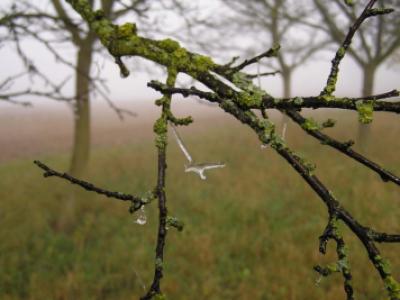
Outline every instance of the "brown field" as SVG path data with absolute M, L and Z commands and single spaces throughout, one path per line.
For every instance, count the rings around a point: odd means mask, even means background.
M 202 105 L 179 103 L 178 116 L 193 115 L 196 123 L 180 132 L 197 160 L 221 160 L 227 163 L 226 168 L 210 173 L 206 182 L 182 171 L 184 158 L 172 139 L 169 146 L 167 192 L 170 213 L 186 223 L 182 234 L 170 229 L 167 240 L 164 287 L 168 299 L 220 300 L 233 299 L 344 300 L 340 276 L 334 275 L 315 286 L 316 275 L 311 268 L 316 264 L 335 261 L 334 246 L 330 245 L 327 257 L 318 254 L 318 238 L 325 226 L 326 211 L 321 202 L 292 169 L 270 149 L 261 150 L 255 135 L 241 124 L 214 108 Z M 67 169 L 72 135 L 72 119 L 68 111 L 50 108 L 46 111 L 14 109 L 12 113 L 2 110 L 0 115 L 0 299 L 136 299 L 143 294 L 143 283 L 148 285 L 152 276 L 155 230 L 157 225 L 156 204 L 148 208 L 148 224 L 142 227 L 134 224 L 125 204 L 73 189 L 70 184 L 54 179 L 43 179 L 31 160 L 38 158 L 60 170 Z M 85 178 L 109 189 L 140 194 L 151 188 L 155 181 L 155 152 L 153 144 L 152 125 L 157 115 L 150 103 L 127 106 L 140 114 L 137 118 L 127 118 L 122 124 L 106 107 L 96 108 L 93 121 L 93 148 L 90 167 Z M 318 163 L 316 172 L 342 202 L 362 223 L 380 230 L 400 233 L 400 189 L 392 183 L 384 184 L 375 174 L 306 136 L 295 125 L 290 124 L 287 137 L 288 143 L 305 157 Z M 399 175 L 400 161 L 397 149 L 400 145 L 400 124 L 397 115 L 376 113 L 366 154 Z M 349 245 L 356 297 L 363 300 L 382 300 L 387 298 L 376 272 L 370 264 L 360 243 L 343 227 L 345 238 Z M 353 139 L 357 131 L 357 114 L 332 111 L 329 116 L 339 120 L 337 127 L 326 131 L 342 140 Z M 380 245 L 384 257 L 390 259 L 394 276 L 400 280 L 400 245 Z M 73 197 L 76 207 L 75 214 L 68 222 L 60 225 L 66 206 Z M 314 117 L 323 120 L 329 115 L 326 111 Z

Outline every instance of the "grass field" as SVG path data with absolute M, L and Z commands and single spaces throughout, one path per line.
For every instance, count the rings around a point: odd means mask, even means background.
M 184 158 L 172 139 L 168 151 L 167 190 L 169 213 L 186 223 L 182 233 L 170 229 L 168 234 L 163 288 L 169 299 L 216 299 L 288 299 L 321 299 L 334 300 L 345 299 L 339 274 L 324 280 L 316 287 L 317 274 L 311 269 L 316 264 L 333 261 L 335 251 L 332 243 L 325 258 L 318 253 L 318 237 L 324 229 L 327 213 L 321 201 L 291 168 L 270 149 L 262 149 L 251 131 L 229 118 L 203 118 L 188 129 L 182 129 L 181 133 L 193 155 L 199 161 L 225 161 L 226 168 L 209 172 L 207 181 L 200 180 L 194 173 L 183 173 Z M 68 154 L 42 155 L 4 161 L 0 167 L 0 299 L 138 299 L 152 279 L 154 250 L 157 221 L 157 208 L 155 204 L 147 208 L 148 222 L 144 227 L 134 223 L 135 217 L 129 214 L 127 204 L 85 192 L 57 179 L 42 179 L 40 171 L 32 163 L 33 158 L 39 159 L 58 170 L 65 170 L 68 165 Z M 376 175 L 325 146 L 320 145 L 291 125 L 288 132 L 288 143 L 306 157 L 318 163 L 316 173 L 361 223 L 389 232 L 400 232 L 400 189 L 393 184 L 382 182 Z M 85 178 L 100 186 L 127 193 L 142 194 L 154 186 L 156 176 L 155 153 L 152 137 L 150 133 L 133 136 L 124 143 L 96 148 L 93 152 L 89 170 Z M 394 172 L 400 175 L 399 140 L 400 130 L 398 116 L 376 114 L 369 146 L 365 153 Z M 376 272 L 372 267 L 360 243 L 344 228 L 349 246 L 357 299 L 368 300 L 386 299 L 386 294 Z M 345 140 L 354 137 L 357 125 L 356 114 L 341 114 L 339 126 L 329 131 L 335 136 Z M 395 277 L 400 280 L 400 245 L 382 245 L 383 256 L 390 259 Z

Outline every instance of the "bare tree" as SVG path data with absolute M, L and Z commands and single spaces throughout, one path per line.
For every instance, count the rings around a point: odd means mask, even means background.
M 254 36 L 253 41 L 249 48 L 265 48 L 269 45 L 281 45 L 283 51 L 279 52 L 276 60 L 267 63 L 279 71 L 283 81 L 283 97 L 287 98 L 291 96 L 292 75 L 294 71 L 312 57 L 315 52 L 320 50 L 327 44 L 327 40 L 317 39 L 317 30 L 301 27 L 301 19 L 309 18 L 313 13 L 312 7 L 306 5 L 301 1 L 279 0 L 258 0 L 242 1 L 235 0 L 231 1 L 224 1 L 225 5 L 238 13 L 231 18 L 230 24 L 236 27 L 236 30 L 241 29 L 239 32 L 245 31 L 248 35 Z
M 396 12 L 387 16 L 378 16 L 368 21 L 357 33 L 353 42 L 355 47 L 349 49 L 349 54 L 355 61 L 361 69 L 363 74 L 361 95 L 367 96 L 373 94 L 376 74 L 379 67 L 386 63 L 389 59 L 400 47 L 400 20 L 398 11 L 400 8 L 400 1 L 382 0 L 378 4 L 378 9 L 382 9 L 387 6 L 395 8 Z M 361 8 L 359 5 L 346 6 L 342 0 L 326 1 L 314 0 L 315 6 L 321 17 L 321 21 L 317 23 L 311 21 L 311 26 L 318 28 L 327 33 L 336 44 L 340 45 L 346 33 L 346 28 L 352 23 L 354 23 Z M 360 124 L 359 131 L 359 140 L 362 145 L 364 144 L 368 135 L 368 130 L 369 126 Z
M 25 51 L 22 42 L 27 39 L 36 37 L 37 28 L 48 28 L 50 23 L 56 23 L 61 21 L 48 14 L 35 11 L 30 11 L 28 7 L 12 5 L 9 9 L 1 10 L 3 16 L 0 20 L 0 48 L 12 48 L 23 68 L 16 72 L 8 75 L 0 81 L 0 99 L 9 103 L 25 106 L 30 106 L 32 96 L 40 97 L 62 101 L 71 101 L 74 99 L 65 93 L 64 87 L 69 78 L 64 78 L 59 82 L 55 82 L 49 75 L 44 73 L 41 69 L 29 55 L 29 51 Z M 21 22 L 28 21 L 32 23 L 28 31 L 26 26 L 21 24 Z M 33 89 L 34 84 L 43 87 Z M 19 87 L 14 88 L 17 82 Z M 38 39 L 39 43 L 45 41 Z
M 108 90 L 104 78 L 93 70 L 93 60 L 96 53 L 104 54 L 103 48 L 98 46 L 96 37 L 88 29 L 85 23 L 78 19 L 75 12 L 59 0 L 50 0 L 53 10 L 43 9 L 39 4 L 24 0 L 17 0 L 7 10 L 12 12 L 8 17 L 3 19 L 4 24 L 15 41 L 17 51 L 27 67 L 30 75 L 34 71 L 40 75 L 46 86 L 53 86 L 53 90 L 60 91 L 68 79 L 74 76 L 74 95 L 67 96 L 50 93 L 44 87 L 39 91 L 34 91 L 29 88 L 22 91 L 12 91 L 11 96 L 24 94 L 44 96 L 48 98 L 70 100 L 74 114 L 74 137 L 70 168 L 71 174 L 79 175 L 85 170 L 88 163 L 90 151 L 90 96 L 96 94 L 105 99 L 113 110 L 122 118 L 124 114 L 134 114 L 128 111 L 115 106 L 108 96 Z M 22 46 L 20 42 L 27 38 L 32 39 L 42 44 L 57 61 L 70 69 L 71 74 L 61 84 L 52 84 L 50 78 L 38 70 L 33 59 L 29 57 L 29 51 Z M 114 21 L 130 13 L 134 19 L 141 19 L 148 8 L 148 0 L 102 0 L 96 1 L 90 1 L 91 6 L 99 6 L 106 16 Z M 65 51 L 65 47 L 77 50 L 75 59 L 71 59 Z M 31 24 L 33 18 L 39 21 Z
M 165 83 L 154 81 L 147 84 L 164 95 L 156 102 L 161 108 L 161 114 L 154 125 L 158 155 L 158 175 L 155 187 L 142 197 L 104 190 L 67 174 L 58 172 L 38 161 L 35 162 L 44 172 L 45 177 L 59 177 L 90 191 L 131 203 L 131 212 L 137 211 L 157 200 L 159 211 L 159 223 L 155 256 L 154 278 L 149 290 L 141 299 L 166 299 L 161 289 L 161 281 L 164 275 L 164 250 L 167 234 L 167 225 L 182 230 L 182 224 L 168 212 L 165 184 L 166 168 L 168 121 L 176 126 L 189 125 L 193 120 L 189 117 L 181 119 L 175 117 L 171 108 L 172 95 L 197 96 L 214 103 L 253 131 L 262 145 L 268 145 L 290 164 L 293 168 L 315 192 L 326 206 L 328 214 L 327 224 L 320 238 L 320 252 L 326 254 L 327 244 L 331 239 L 336 245 L 337 261 L 327 266 L 315 266 L 314 269 L 322 276 L 328 276 L 334 273 L 340 273 L 343 277 L 345 293 L 348 299 L 355 299 L 351 269 L 346 243 L 338 227 L 338 223 L 343 223 L 363 245 L 371 263 L 381 278 L 388 297 L 392 300 L 400 300 L 400 284 L 392 275 L 389 263 L 382 256 L 377 243 L 400 243 L 400 235 L 381 232 L 360 223 L 326 187 L 315 173 L 315 165 L 299 155 L 288 147 L 269 118 L 266 109 L 277 109 L 285 113 L 309 135 L 360 163 L 380 176 L 384 182 L 391 182 L 400 186 L 400 178 L 352 149 L 352 142 L 340 142 L 321 131 L 326 127 L 335 125 L 329 120 L 321 124 L 302 116 L 301 110 L 305 108 L 326 108 L 358 111 L 360 120 L 371 119 L 373 110 L 400 113 L 400 101 L 386 101 L 399 96 L 400 92 L 395 90 L 380 94 L 363 96 L 359 98 L 339 97 L 334 95 L 340 63 L 350 48 L 351 41 L 365 20 L 393 12 L 391 8 L 373 8 L 377 0 L 369 0 L 363 11 L 354 22 L 345 36 L 333 59 L 327 82 L 320 95 L 307 97 L 274 98 L 251 82 L 252 76 L 244 72 L 244 68 L 261 60 L 277 57 L 279 49 L 274 47 L 252 58 L 237 64 L 233 63 L 225 65 L 216 64 L 211 58 L 188 51 L 177 42 L 171 39 L 158 40 L 143 37 L 137 33 L 135 24 L 129 22 L 117 27 L 100 11 L 94 11 L 88 0 L 67 0 L 88 24 L 112 56 L 117 59 L 121 70 L 126 70 L 119 58 L 125 56 L 138 56 L 154 62 L 166 68 L 168 75 Z M 176 87 L 176 77 L 182 73 L 190 76 L 208 88 L 204 90 L 193 87 L 188 89 Z
M 63 21 L 63 28 L 69 34 L 69 39 L 77 49 L 75 85 L 75 108 L 74 139 L 72 157 L 70 168 L 71 174 L 81 174 L 86 167 L 89 159 L 90 147 L 90 93 L 93 83 L 91 75 L 91 70 L 95 48 L 96 37 L 92 32 L 79 25 L 72 12 L 64 7 L 60 0 L 52 0 L 51 2 L 56 12 L 56 16 Z M 141 14 L 147 9 L 146 4 L 147 0 L 133 0 L 129 1 L 117 0 L 101 0 L 99 4 L 105 17 L 115 20 L 124 15 L 130 12 L 135 12 L 136 15 Z M 114 106 L 113 107 L 120 117 L 124 111 Z M 91 8 L 95 6 L 95 1 L 90 1 Z

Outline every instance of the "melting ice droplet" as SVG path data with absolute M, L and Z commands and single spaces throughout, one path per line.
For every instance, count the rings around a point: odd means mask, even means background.
M 261 149 L 265 149 L 268 148 L 268 144 L 261 144 L 260 148 L 261 146 Z
M 145 225 L 147 221 L 147 219 L 144 206 L 143 204 L 138 213 L 138 216 L 135 222 L 136 223 L 140 225 Z
M 314 284 L 316 285 L 314 286 L 319 286 L 323 278 L 323 276 L 321 275 L 316 279 Z

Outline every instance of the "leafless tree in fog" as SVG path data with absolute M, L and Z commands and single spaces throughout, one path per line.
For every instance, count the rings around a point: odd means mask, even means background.
M 319 197 L 327 210 L 327 220 L 325 229 L 319 238 L 319 251 L 324 255 L 327 251 L 327 243 L 331 241 L 335 242 L 337 261 L 325 266 L 318 265 L 313 268 L 324 278 L 338 272 L 343 278 L 343 288 L 348 300 L 355 299 L 349 254 L 344 236 L 339 229 L 339 224 L 344 225 L 360 242 L 372 265 L 380 277 L 387 296 L 392 300 L 400 300 L 400 285 L 393 275 L 388 261 L 382 257 L 379 243 L 400 243 L 400 234 L 391 234 L 379 231 L 363 224 L 347 210 L 315 173 L 315 165 L 290 148 L 275 129 L 275 125 L 268 116 L 268 109 L 276 109 L 286 114 L 307 134 L 313 137 L 318 141 L 342 153 L 375 173 L 385 182 L 390 182 L 400 187 L 400 178 L 378 164 L 354 150 L 352 141 L 341 142 L 329 136 L 323 129 L 334 126 L 332 119 L 322 123 L 303 116 L 302 110 L 307 108 L 320 109 L 339 109 L 357 111 L 361 122 L 370 122 L 374 111 L 381 112 L 400 113 L 400 102 L 392 99 L 400 95 L 399 90 L 392 90 L 384 93 L 359 97 L 337 97 L 335 93 L 340 64 L 347 53 L 354 51 L 350 46 L 354 37 L 370 19 L 385 17 L 394 12 L 391 7 L 375 7 L 377 0 L 367 0 L 362 10 L 353 21 L 349 29 L 343 36 L 334 56 L 326 83 L 318 95 L 306 97 L 274 97 L 253 82 L 255 76 L 244 71 L 246 67 L 256 64 L 260 61 L 279 59 L 280 50 L 278 44 L 256 56 L 239 62 L 233 60 L 227 64 L 217 64 L 212 58 L 192 52 L 184 48 L 176 41 L 168 38 L 161 40 L 144 37 L 138 33 L 136 24 L 128 22 L 122 25 L 116 25 L 103 10 L 95 10 L 89 0 L 66 0 L 80 15 L 87 23 L 92 30 L 90 34 L 97 37 L 115 60 L 124 75 L 129 75 L 129 71 L 121 59 L 126 56 L 137 56 L 156 63 L 167 70 L 166 82 L 152 81 L 147 85 L 163 94 L 156 103 L 161 109 L 160 116 L 154 124 L 158 176 L 154 187 L 150 187 L 147 194 L 141 197 L 102 189 L 68 174 L 58 172 L 38 161 L 34 162 L 44 171 L 44 177 L 58 177 L 80 186 L 87 190 L 130 203 L 130 211 L 134 213 L 157 201 L 159 210 L 157 238 L 154 265 L 154 278 L 147 292 L 141 299 L 167 299 L 161 288 L 161 282 L 164 276 L 165 248 L 168 227 L 174 227 L 181 232 L 183 223 L 168 213 L 166 187 L 166 166 L 169 122 L 177 126 L 191 125 L 192 117 L 177 118 L 171 108 L 172 95 L 179 94 L 186 96 L 196 96 L 213 103 L 253 131 L 262 145 L 268 145 L 293 168 Z M 183 88 L 175 86 L 178 74 L 185 74 L 203 84 L 203 88 Z M 351 5 L 351 1 L 345 0 L 346 5 Z

